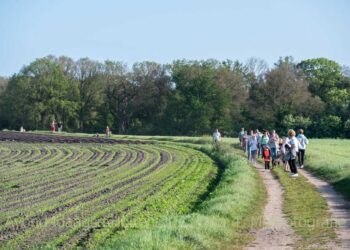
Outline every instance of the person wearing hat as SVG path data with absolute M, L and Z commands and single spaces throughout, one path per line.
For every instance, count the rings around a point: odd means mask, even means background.
M 291 128 L 288 132 L 288 143 L 286 144 L 288 148 L 288 155 L 287 157 L 291 172 L 291 176 L 293 177 L 297 177 L 298 175 L 298 173 L 296 165 L 296 157 L 298 153 L 299 149 L 299 145 L 298 147 L 299 142 L 295 136 L 296 134 L 294 130 L 292 129 Z
M 213 134 L 213 140 L 215 145 L 217 145 L 221 139 L 221 135 L 218 129 L 215 129 L 214 133 Z

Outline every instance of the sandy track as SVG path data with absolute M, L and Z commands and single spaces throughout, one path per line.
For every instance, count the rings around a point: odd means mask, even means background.
M 332 218 L 338 226 L 336 230 L 337 235 L 340 241 L 340 243 L 334 246 L 329 247 L 332 249 L 350 249 L 350 202 L 345 200 L 342 195 L 338 194 L 333 188 L 330 184 L 320 179 L 315 177 L 308 172 L 303 169 L 300 169 L 299 172 L 303 174 L 307 178 L 309 182 L 315 186 L 320 193 L 326 200 L 331 213 Z
M 245 249 L 280 249 L 292 249 L 292 245 L 296 238 L 293 230 L 290 225 L 288 225 L 287 221 L 283 212 L 283 190 L 280 184 L 277 179 L 275 179 L 270 171 L 265 171 L 263 166 L 256 164 L 255 166 L 262 178 L 267 190 L 268 194 L 268 199 L 267 204 L 264 210 L 264 227 L 260 229 L 255 232 L 251 232 L 257 238 Z

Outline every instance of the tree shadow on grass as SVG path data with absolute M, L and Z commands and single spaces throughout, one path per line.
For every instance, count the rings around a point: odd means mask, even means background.
M 331 183 L 334 187 L 336 191 L 340 193 L 349 201 L 350 201 L 350 177 L 345 177 L 335 182 Z

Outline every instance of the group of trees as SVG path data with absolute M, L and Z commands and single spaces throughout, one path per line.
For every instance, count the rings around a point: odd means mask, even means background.
M 27 130 L 48 129 L 51 120 L 63 121 L 65 130 L 93 132 L 102 131 L 108 125 L 114 133 L 129 134 L 201 135 L 211 133 L 216 126 L 225 134 L 234 135 L 241 127 L 275 129 L 283 134 L 289 128 L 304 128 L 309 136 L 326 137 L 350 137 L 350 81 L 348 68 L 342 69 L 338 63 L 324 58 L 310 59 L 295 63 L 291 57 L 281 58 L 270 70 L 264 61 L 252 58 L 246 64 L 229 60 L 221 62 L 216 60 L 196 61 L 179 60 L 167 65 L 150 62 L 135 63 L 131 68 L 121 62 L 107 61 L 103 63 L 85 58 L 75 61 L 68 57 L 59 57 L 50 56 L 35 60 L 8 79 L 0 78 L 0 128 L 17 129 L 23 125 Z

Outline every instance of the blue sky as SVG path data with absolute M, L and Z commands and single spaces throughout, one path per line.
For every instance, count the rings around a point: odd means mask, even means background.
M 108 59 L 122 61 L 130 65 L 135 62 L 149 60 L 164 63 L 171 62 L 175 59 L 207 59 L 212 58 L 220 60 L 228 59 L 244 61 L 253 56 L 266 60 L 271 67 L 281 56 L 291 55 L 298 61 L 306 58 L 325 57 L 350 66 L 350 1 L 346 0 L 236 0 L 195 1 L 187 0 L 168 1 L 154 0 L 135 1 L 101 0 L 0 0 L 0 75 L 9 76 L 19 71 L 23 65 L 27 65 L 36 58 L 51 54 L 56 56 L 65 55 L 75 59 L 86 57 L 102 61 Z

